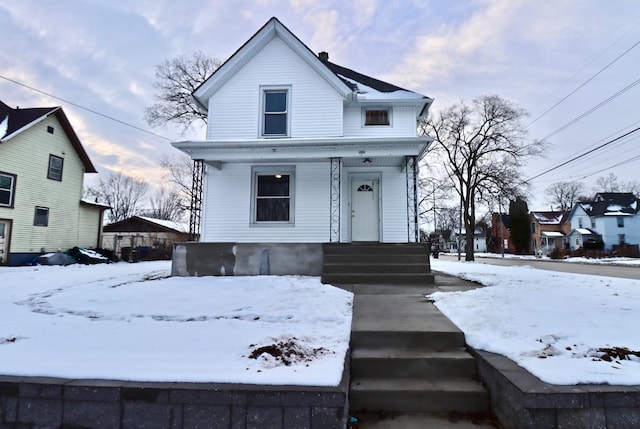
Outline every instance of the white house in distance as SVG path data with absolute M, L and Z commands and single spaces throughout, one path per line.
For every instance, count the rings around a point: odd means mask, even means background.
M 286 244 L 373 242 L 378 243 L 412 243 L 418 241 L 417 192 L 418 161 L 429 146 L 431 138 L 417 135 L 417 122 L 426 115 L 432 102 L 431 98 L 364 75 L 330 62 L 327 52 L 316 55 L 277 19 L 272 18 L 195 91 L 193 96 L 208 113 L 207 140 L 175 142 L 174 146 L 204 163 L 202 213 L 200 227 L 200 241 L 214 243 L 281 243 L 284 248 L 296 248 Z
M 102 215 L 107 206 L 82 200 L 84 174 L 97 172 L 61 107 L 41 108 L 12 108 L 0 101 L 0 265 L 20 265 L 29 263 L 43 252 L 54 252 L 60 249 L 64 251 L 76 246 L 80 247 L 95 248 L 99 246 L 102 226 Z
M 572 230 L 569 235 L 569 242 L 571 250 L 583 247 L 586 239 L 601 239 L 604 243 L 604 250 L 612 250 L 621 245 L 640 245 L 640 200 L 632 193 L 597 193 L 593 201 L 579 203 L 575 204 L 569 215 Z

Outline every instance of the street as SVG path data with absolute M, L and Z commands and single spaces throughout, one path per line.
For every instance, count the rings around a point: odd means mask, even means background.
M 480 257 L 476 256 L 474 260 L 478 263 L 506 266 L 521 266 L 528 265 L 540 269 L 568 273 L 594 275 L 623 278 L 632 279 L 640 279 L 640 267 L 634 266 L 625 266 L 598 264 L 570 263 L 559 260 L 558 261 L 550 260 L 515 259 L 496 257 Z M 446 260 L 458 260 L 457 254 L 452 254 L 440 253 L 439 257 Z M 464 262 L 464 255 L 460 259 Z

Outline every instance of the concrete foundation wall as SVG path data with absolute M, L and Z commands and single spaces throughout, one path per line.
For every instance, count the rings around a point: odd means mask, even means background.
M 474 351 L 478 368 L 478 376 L 490 392 L 492 409 L 505 429 L 535 429 L 539 428 L 588 429 L 631 429 L 640 427 L 640 386 L 582 385 L 554 385 L 543 382 L 504 356 L 482 351 Z
M 297 275 L 320 276 L 322 271 L 323 253 L 321 243 L 227 243 L 190 242 L 173 244 L 172 276 L 212 276 L 255 275 Z

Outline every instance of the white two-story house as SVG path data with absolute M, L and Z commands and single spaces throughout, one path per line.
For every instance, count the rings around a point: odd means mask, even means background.
M 571 231 L 569 235 L 569 245 L 572 250 L 583 247 L 586 240 L 602 240 L 604 244 L 604 250 L 610 251 L 621 245 L 631 244 L 635 245 L 640 244 L 640 200 L 631 193 L 597 193 L 593 201 L 576 203 L 569 214 L 569 220 L 571 224 Z
M 103 211 L 109 207 L 82 200 L 84 174 L 97 172 L 61 107 L 43 108 L 12 108 L 0 101 L 0 265 L 19 265 L 32 263 L 39 254 L 46 252 L 65 251 L 76 246 L 96 249 L 100 244 Z
M 223 243 L 343 243 L 358 242 L 409 243 L 418 241 L 417 194 L 418 163 L 432 139 L 417 134 L 417 122 L 426 116 L 433 99 L 373 78 L 330 62 L 328 53 L 315 54 L 277 19 L 273 17 L 192 94 L 209 116 L 206 140 L 175 142 L 174 146 L 204 163 L 202 213 L 200 227 L 200 241 Z

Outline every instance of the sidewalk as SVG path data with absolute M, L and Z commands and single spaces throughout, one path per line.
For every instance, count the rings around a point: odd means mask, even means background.
M 436 308 L 434 304 L 428 301 L 424 296 L 437 291 L 459 291 L 477 288 L 479 285 L 447 275 L 436 273 L 434 285 L 374 285 L 360 284 L 339 286 L 354 293 L 354 312 L 352 326 L 352 333 L 364 331 L 374 332 L 378 330 L 395 331 L 416 331 L 458 335 L 462 334 L 460 330 Z M 490 413 L 442 413 L 424 414 L 395 412 L 386 413 L 358 414 L 354 416 L 357 420 L 350 427 L 354 429 L 419 428 L 486 429 L 498 427 L 491 422 L 495 419 Z

